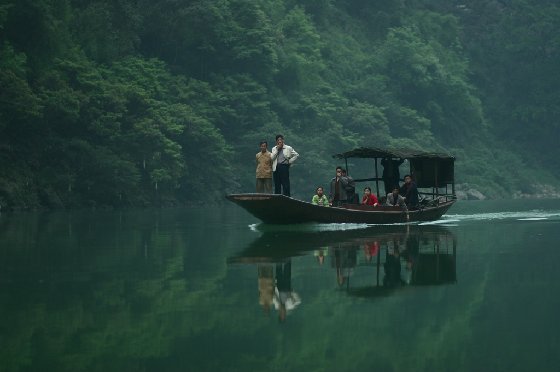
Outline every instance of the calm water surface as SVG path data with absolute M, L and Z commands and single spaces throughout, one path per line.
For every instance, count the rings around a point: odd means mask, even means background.
M 437 223 L 405 226 L 329 225 L 264 226 L 233 204 L 209 211 L 202 208 L 166 210 L 11 214 L 0 214 L 0 371 L 456 371 L 558 371 L 560 364 L 560 269 L 560 200 L 527 201 L 459 202 Z

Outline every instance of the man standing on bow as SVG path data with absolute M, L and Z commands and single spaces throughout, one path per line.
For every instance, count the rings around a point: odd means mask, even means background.
M 290 191 L 289 168 L 292 163 L 298 158 L 299 154 L 290 146 L 284 144 L 284 136 L 280 134 L 276 136 L 276 146 L 272 148 L 272 162 L 273 176 L 275 188 L 275 194 L 282 194 L 289 197 L 291 196 Z
M 260 143 L 260 152 L 256 154 L 256 192 L 261 193 L 272 194 L 272 164 L 271 153 L 267 149 L 267 142 L 263 140 Z

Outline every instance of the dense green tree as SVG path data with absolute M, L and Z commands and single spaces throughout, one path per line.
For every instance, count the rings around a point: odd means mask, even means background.
M 74 19 L 69 23 L 76 41 L 93 60 L 107 63 L 134 53 L 137 49 L 140 42 L 139 32 L 142 21 L 142 17 L 135 1 L 119 0 L 115 1 L 75 1 Z
M 517 0 L 511 2 L 485 1 L 416 1 L 170 0 L 154 2 L 143 0 L 0 0 L 0 203 L 16 207 L 103 205 L 147 205 L 202 201 L 201 194 L 218 201 L 225 191 L 252 191 L 254 182 L 254 155 L 261 138 L 272 142 L 276 133 L 283 133 L 302 155 L 294 172 L 294 188 L 296 197 L 308 198 L 316 184 L 326 183 L 332 172 L 331 154 L 359 146 L 398 146 L 451 151 L 458 154 L 458 179 L 490 192 L 501 186 L 501 195 L 536 188 L 539 183 L 556 182 L 554 168 L 560 164 L 557 147 L 559 94 L 558 54 L 560 9 L 553 1 Z M 525 165 L 543 162 L 550 173 Z M 515 180 L 500 181 L 511 176 L 514 167 Z

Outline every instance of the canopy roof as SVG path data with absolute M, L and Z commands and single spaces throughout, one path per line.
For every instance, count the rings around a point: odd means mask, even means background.
M 429 152 L 403 148 L 401 149 L 388 149 L 372 147 L 362 147 L 353 150 L 338 154 L 333 155 L 333 158 L 341 159 L 352 158 L 383 158 L 387 157 L 407 159 L 438 159 L 442 160 L 446 159 L 451 160 L 455 160 L 455 157 L 448 154 L 443 153 Z

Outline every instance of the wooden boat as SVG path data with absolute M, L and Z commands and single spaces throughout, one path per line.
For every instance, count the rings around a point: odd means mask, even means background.
M 386 206 L 376 207 L 348 204 L 344 204 L 340 207 L 328 207 L 320 206 L 281 195 L 249 194 L 232 194 L 227 196 L 229 200 L 239 205 L 264 223 L 275 224 L 290 224 L 311 222 L 326 223 L 355 223 L 378 224 L 388 224 L 421 221 L 431 221 L 439 219 L 453 204 L 454 200 L 443 202 L 433 206 L 429 206 L 417 210 L 409 211 L 409 220 L 406 219 L 406 215 L 400 207 L 392 207 Z
M 388 224 L 438 220 L 456 201 L 454 183 L 454 157 L 446 154 L 398 149 L 360 148 L 344 153 L 335 155 L 332 157 L 345 160 L 348 169 L 347 158 L 370 158 L 374 160 L 375 168 L 375 177 L 364 179 L 356 179 L 355 182 L 375 181 L 376 192 L 379 197 L 379 181 L 383 181 L 378 172 L 378 159 L 405 159 L 409 161 L 410 171 L 419 189 L 430 189 L 432 190 L 419 192 L 424 198 L 418 209 L 408 211 L 408 216 L 400 207 L 386 206 L 379 206 L 375 207 L 355 204 L 344 204 L 338 207 L 324 207 L 282 195 L 247 193 L 226 195 L 227 199 L 235 203 L 263 222 L 269 224 L 291 224 L 311 222 L 322 223 L 349 223 Z M 447 191 L 451 184 L 451 194 Z

